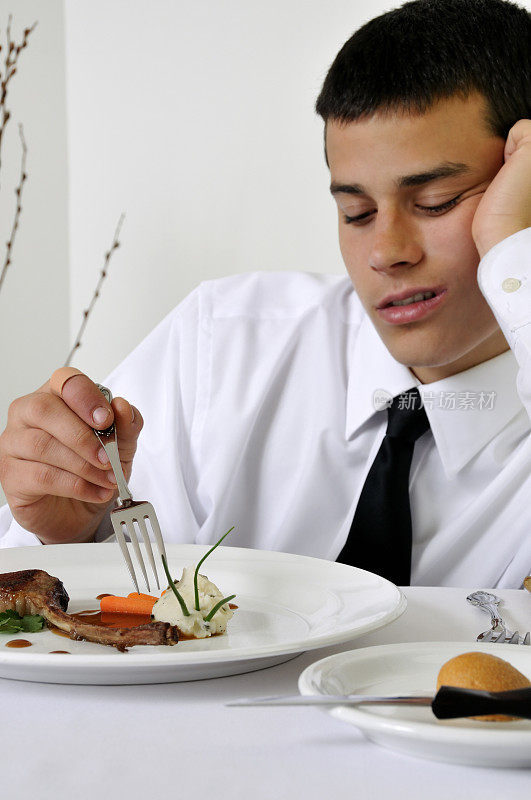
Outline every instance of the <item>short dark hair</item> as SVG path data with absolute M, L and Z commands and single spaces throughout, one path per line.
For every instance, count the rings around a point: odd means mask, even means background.
M 365 23 L 342 47 L 329 70 L 316 103 L 316 112 L 326 121 L 350 122 L 380 112 L 403 110 L 414 113 L 425 113 L 436 101 L 456 95 L 465 98 L 475 92 L 481 93 L 487 100 L 486 122 L 492 134 L 505 138 L 517 120 L 531 117 L 531 15 L 526 9 L 505 0 L 414 0 Z

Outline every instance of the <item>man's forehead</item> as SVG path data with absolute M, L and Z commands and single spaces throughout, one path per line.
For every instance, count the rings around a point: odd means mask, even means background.
M 492 147 L 493 142 L 499 145 L 500 140 L 486 126 L 484 102 L 480 96 L 466 100 L 459 98 L 452 98 L 435 104 L 423 114 L 400 112 L 376 113 L 368 117 L 353 121 L 328 120 L 326 127 L 326 155 L 332 178 L 331 190 L 334 195 L 342 184 L 350 194 L 362 193 L 364 184 L 379 174 L 388 186 L 391 182 L 399 188 L 421 186 L 431 181 L 458 178 L 478 168 L 484 156 Z
M 488 121 L 488 105 L 486 99 L 477 92 L 466 97 L 457 95 L 437 100 L 423 112 L 401 108 L 391 109 L 377 109 L 372 113 L 353 120 L 328 119 L 325 124 L 325 144 L 332 144 L 339 141 L 362 139 L 369 137 L 407 137 L 413 135 L 421 136 L 429 131 L 439 139 L 471 134 L 478 138 L 493 137 Z

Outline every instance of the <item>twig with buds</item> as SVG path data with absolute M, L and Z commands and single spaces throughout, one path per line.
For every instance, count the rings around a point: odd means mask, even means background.
M 16 205 L 15 215 L 10 237 L 6 244 L 6 252 L 0 276 L 0 292 L 8 269 L 11 262 L 11 255 L 14 242 L 19 223 L 19 219 L 22 208 L 21 203 L 22 192 L 24 184 L 27 178 L 26 169 L 26 161 L 27 149 L 24 137 L 22 124 L 19 124 L 19 134 L 22 146 L 21 171 L 19 183 L 15 190 L 17 200 Z
M 83 318 L 82 323 L 74 344 L 65 362 L 64 366 L 69 366 L 75 352 L 81 345 L 81 339 L 87 323 L 88 318 L 100 293 L 101 286 L 106 276 L 112 254 L 120 245 L 118 238 L 119 233 L 125 217 L 123 212 L 120 217 L 116 228 L 112 245 L 106 254 L 103 268 L 92 299 L 88 308 L 83 311 Z
M 17 62 L 21 51 L 27 47 L 28 38 L 37 25 L 37 21 L 29 28 L 24 29 L 22 42 L 17 45 L 11 39 L 11 24 L 12 18 L 10 14 L 8 18 L 7 32 L 7 43 L 3 71 L 0 68 L 0 110 L 1 114 L 0 121 L 0 168 L 1 166 L 1 151 L 4 132 L 11 116 L 7 106 L 7 97 L 9 84 L 17 70 Z M 0 54 L 3 48 L 2 44 L 0 44 Z

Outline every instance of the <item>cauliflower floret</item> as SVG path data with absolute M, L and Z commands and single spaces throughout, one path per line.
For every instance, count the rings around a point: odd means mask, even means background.
M 152 611 L 153 618 L 157 621 L 167 622 L 178 627 L 184 635 L 196 638 L 204 638 L 225 632 L 228 620 L 232 617 L 234 612 L 230 609 L 228 603 L 224 604 L 214 615 L 210 621 L 206 622 L 204 618 L 211 610 L 224 596 L 220 591 L 206 576 L 198 575 L 199 611 L 195 609 L 194 576 L 194 569 L 185 567 L 181 578 L 175 585 L 185 602 L 190 614 L 185 616 L 175 594 L 170 590 L 165 592 L 155 604 Z

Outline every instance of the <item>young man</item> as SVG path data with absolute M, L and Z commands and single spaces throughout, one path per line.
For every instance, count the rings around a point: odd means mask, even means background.
M 233 545 L 282 550 L 355 563 L 358 551 L 373 548 L 366 565 L 398 581 L 392 570 L 395 559 L 404 564 L 413 584 L 519 587 L 531 568 L 531 521 L 526 501 L 531 491 L 531 34 L 531 15 L 519 6 L 498 0 L 417 0 L 367 23 L 347 42 L 332 65 L 316 106 L 325 121 L 325 146 L 338 213 L 341 249 L 350 279 L 295 273 L 243 275 L 203 284 L 162 322 L 104 383 L 129 398 L 112 401 L 125 473 L 129 477 L 144 414 L 131 481 L 133 495 L 153 501 L 167 541 L 210 543 L 234 523 Z M 12 403 L 7 427 L 0 440 L 0 476 L 9 505 L 0 511 L 0 545 L 102 540 L 109 532 L 107 512 L 116 494 L 90 425 L 101 428 L 111 422 L 111 410 L 88 377 L 59 369 L 41 389 Z M 422 420 L 397 450 L 391 411 L 415 396 L 401 394 L 415 388 L 423 401 Z M 373 471 L 389 458 L 397 466 L 375 490 Z M 393 513 L 402 534 L 393 542 Z M 108 413 L 106 419 L 93 417 L 98 406 Z

